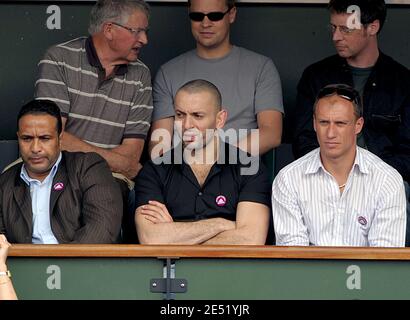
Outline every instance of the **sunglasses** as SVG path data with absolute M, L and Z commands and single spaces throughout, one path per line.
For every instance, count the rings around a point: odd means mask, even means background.
M 317 100 L 318 100 L 324 97 L 331 96 L 335 94 L 349 101 L 354 102 L 357 106 L 361 107 L 361 99 L 360 95 L 357 90 L 356 90 L 348 85 L 342 84 L 332 84 L 326 86 L 320 90 L 317 96 Z
M 206 14 L 201 12 L 191 12 L 190 11 L 189 16 L 192 21 L 201 22 L 206 16 L 210 21 L 214 21 L 213 22 L 222 20 L 227 13 L 232 9 L 230 8 L 225 12 L 211 12 Z

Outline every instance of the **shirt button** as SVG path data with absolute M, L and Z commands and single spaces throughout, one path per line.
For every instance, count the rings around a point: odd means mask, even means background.
M 203 196 L 201 195 L 204 193 L 200 192 L 198 194 L 199 196 Z

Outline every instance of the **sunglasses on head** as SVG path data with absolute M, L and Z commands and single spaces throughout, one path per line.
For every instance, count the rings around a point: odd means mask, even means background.
M 347 85 L 341 84 L 333 84 L 335 85 L 330 85 L 326 86 L 319 91 L 318 95 L 318 99 L 336 94 L 350 101 L 354 101 L 357 102 L 360 100 L 360 96 L 358 92 L 353 88 Z
M 361 107 L 361 99 L 360 95 L 357 90 L 348 85 L 342 84 L 332 84 L 326 86 L 320 90 L 317 96 L 317 100 L 318 100 L 324 97 L 331 96 L 335 94 L 349 101 L 354 102 L 357 106 Z
M 218 21 L 222 20 L 227 13 L 232 9 L 230 8 L 225 12 L 211 12 L 206 14 L 201 12 L 191 12 L 190 11 L 189 16 L 192 21 L 201 22 L 205 17 L 205 16 L 211 21 Z

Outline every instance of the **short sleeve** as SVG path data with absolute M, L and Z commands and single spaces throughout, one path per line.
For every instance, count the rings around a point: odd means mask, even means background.
M 141 170 L 136 179 L 135 188 L 136 204 L 136 208 L 143 205 L 147 204 L 151 200 L 155 200 L 159 202 L 164 203 L 165 202 L 163 194 L 163 184 L 157 171 L 152 161 L 148 161 Z
M 249 168 L 241 167 L 239 173 L 241 177 L 241 183 L 239 195 L 239 202 L 244 201 L 255 202 L 263 204 L 271 208 L 271 201 L 270 197 L 271 191 L 271 184 L 267 170 L 259 158 L 252 158 Z M 252 166 L 256 166 L 254 165 L 258 165 L 257 171 L 252 174 Z
M 148 133 L 150 126 L 153 109 L 152 94 L 152 90 L 151 77 L 149 69 L 145 66 L 138 66 L 141 71 L 141 76 L 138 81 L 140 84 L 136 90 L 135 95 L 132 100 L 131 109 L 127 120 L 125 129 L 124 134 L 124 138 L 140 138 L 145 139 Z
M 173 103 L 173 94 L 171 89 L 166 80 L 166 76 L 163 68 L 161 67 L 157 73 L 154 81 L 153 92 L 153 97 L 154 107 L 152 121 L 155 121 L 169 117 L 171 117 L 175 115 Z
M 58 56 L 58 48 L 52 46 L 45 54 L 38 64 L 38 78 L 35 84 L 35 99 L 44 100 L 50 100 L 56 103 L 59 107 L 63 117 L 67 117 L 70 110 L 70 101 L 66 78 L 65 65 L 64 61 Z
M 281 81 L 279 74 L 274 64 L 271 59 L 266 59 L 265 63 L 262 66 L 257 82 L 255 96 L 255 112 L 258 113 L 265 110 L 269 110 L 273 109 L 282 113 L 284 112 Z

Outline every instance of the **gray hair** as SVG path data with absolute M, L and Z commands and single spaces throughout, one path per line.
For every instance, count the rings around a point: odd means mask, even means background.
M 221 94 L 217 87 L 212 83 L 208 81 L 201 79 L 195 79 L 197 80 L 192 80 L 186 83 L 179 88 L 177 92 L 184 91 L 191 94 L 203 92 L 207 92 L 211 94 L 215 101 L 215 106 L 219 112 L 221 109 L 222 103 L 222 99 Z
M 90 35 L 100 32 L 103 24 L 109 21 L 124 24 L 128 21 L 130 15 L 131 15 L 137 10 L 143 12 L 149 20 L 149 7 L 147 3 L 143 0 L 98 0 L 91 10 L 89 27 L 88 30 Z

